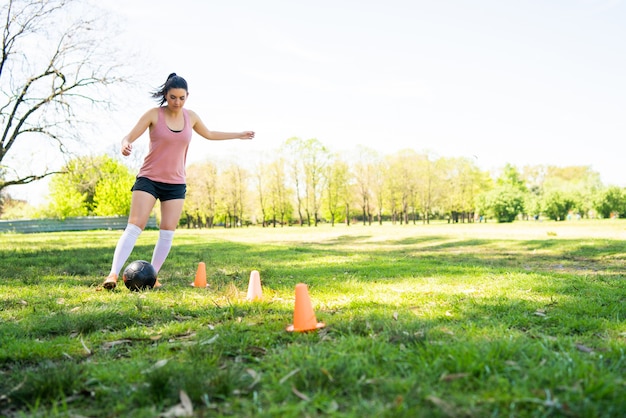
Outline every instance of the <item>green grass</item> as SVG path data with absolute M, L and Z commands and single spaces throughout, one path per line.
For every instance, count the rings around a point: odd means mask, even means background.
M 626 285 L 624 273 L 626 221 L 437 225 L 261 228 L 201 231 L 178 230 L 171 254 L 159 277 L 166 284 L 164 290 L 133 293 L 122 287 L 112 292 L 97 290 L 109 268 L 119 231 L 75 232 L 0 236 L 0 416 L 130 416 L 135 417 L 180 416 L 193 405 L 193 416 L 342 417 L 616 417 L 626 412 Z M 328 324 L 323 330 L 307 333 L 287 333 L 284 328 L 293 322 L 294 288 L 300 282 L 307 284 L 317 319 Z M 260 270 L 265 299 L 254 303 L 245 301 L 249 276 L 252 269 Z M 130 259 L 150 259 L 157 231 L 143 232 Z M 207 263 L 208 290 L 190 287 L 199 261 Z

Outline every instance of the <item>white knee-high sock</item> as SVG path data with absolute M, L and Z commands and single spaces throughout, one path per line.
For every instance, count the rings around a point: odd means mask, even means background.
M 118 274 L 129 257 L 142 230 L 142 229 L 135 225 L 129 223 L 118 241 L 114 254 L 111 270 L 111 273 Z
M 173 230 L 159 230 L 159 238 L 156 244 L 154 249 L 151 263 L 157 272 L 158 273 L 160 269 L 167 257 L 172 245 L 173 240 L 174 232 Z

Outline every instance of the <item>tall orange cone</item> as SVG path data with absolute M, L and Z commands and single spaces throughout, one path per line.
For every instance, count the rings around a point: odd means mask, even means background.
M 204 288 L 208 287 L 208 285 L 206 279 L 206 266 L 204 262 L 199 262 L 197 270 L 195 277 L 195 281 L 190 286 Z
M 319 329 L 324 327 L 325 323 L 318 323 L 313 310 L 306 284 L 300 283 L 295 286 L 295 303 L 293 324 L 288 326 L 286 330 L 290 332 L 295 331 L 299 332 Z
M 249 284 L 247 295 L 247 301 L 262 300 L 262 290 L 261 286 L 260 275 L 257 270 L 253 270 L 250 275 Z

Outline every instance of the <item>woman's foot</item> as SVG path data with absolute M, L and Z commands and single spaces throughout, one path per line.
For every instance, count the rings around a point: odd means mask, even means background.
M 111 273 L 105 280 L 103 284 L 103 287 L 108 290 L 112 290 L 115 289 L 117 282 L 118 277 L 116 273 Z

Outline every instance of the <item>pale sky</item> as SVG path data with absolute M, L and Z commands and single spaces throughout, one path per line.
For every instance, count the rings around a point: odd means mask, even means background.
M 116 145 L 152 103 L 147 93 L 162 84 L 171 71 L 188 79 L 190 94 L 187 107 L 197 112 L 211 130 L 256 130 L 255 141 L 208 142 L 196 135 L 190 151 L 188 163 L 219 155 L 265 155 L 291 137 L 316 138 L 332 150 L 349 152 L 360 144 L 388 155 L 406 147 L 440 156 L 473 157 L 481 169 L 492 170 L 506 165 L 588 165 L 601 174 L 604 184 L 626 185 L 626 0 L 392 0 L 276 1 L 134 0 L 98 5 L 111 8 L 124 32 L 119 34 L 129 47 L 139 51 L 127 64 L 140 73 L 146 86 L 136 98 L 119 97 L 122 110 L 101 137 L 102 149 Z

